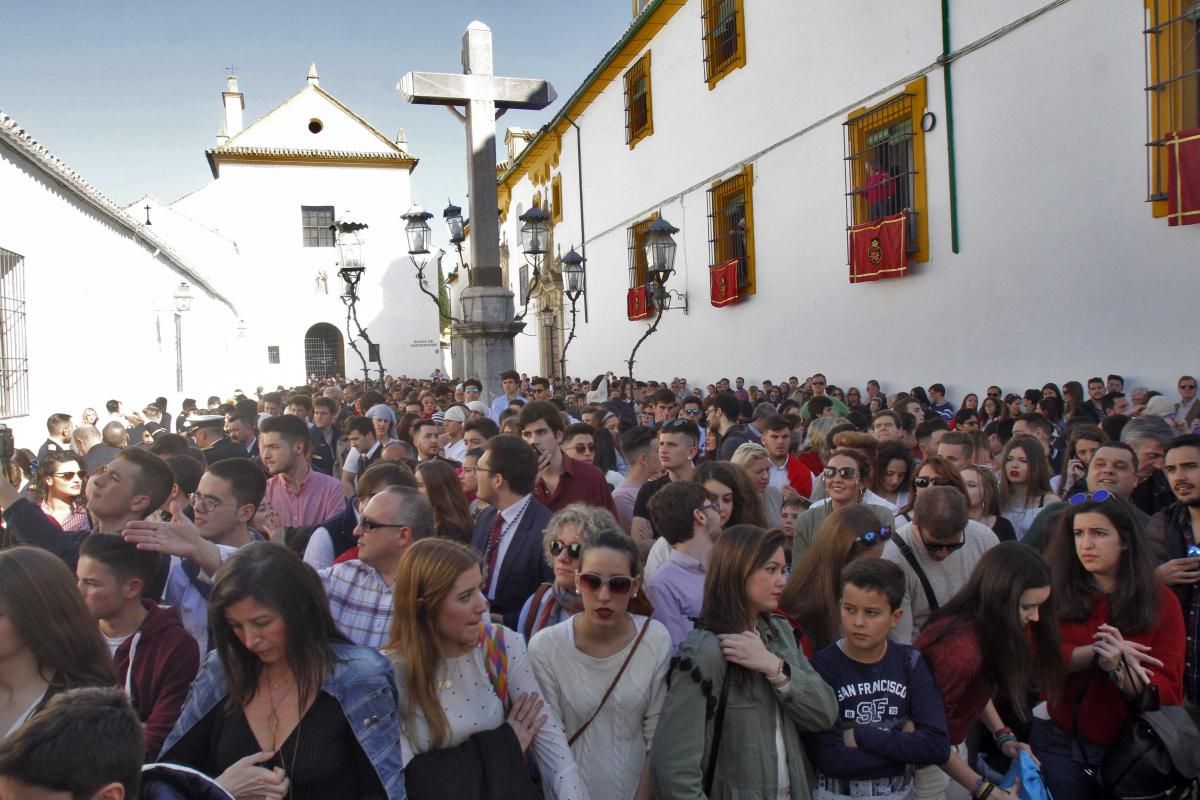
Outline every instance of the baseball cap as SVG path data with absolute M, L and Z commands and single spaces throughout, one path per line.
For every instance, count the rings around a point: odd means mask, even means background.
M 447 409 L 444 413 L 444 419 L 448 421 L 454 421 L 460 423 L 466 423 L 467 412 L 462 405 L 455 405 Z

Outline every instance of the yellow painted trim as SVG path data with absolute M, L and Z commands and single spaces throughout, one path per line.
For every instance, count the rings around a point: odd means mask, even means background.
M 1172 58 L 1185 59 L 1188 52 L 1184 34 L 1185 23 L 1181 22 L 1150 38 L 1148 60 L 1150 85 L 1156 85 L 1170 78 L 1177 71 L 1189 71 L 1198 67 L 1195 59 L 1200 58 L 1200 54 L 1190 53 L 1191 63 L 1181 62 L 1173 68 Z M 1188 113 L 1187 104 L 1190 98 L 1185 91 L 1185 82 L 1178 82 L 1162 91 L 1154 93 L 1150 100 L 1150 133 L 1153 140 L 1160 141 L 1165 139 L 1167 133 L 1184 129 L 1189 124 L 1185 118 Z M 1184 12 L 1184 0 L 1145 0 L 1145 10 L 1155 12 L 1158 20 L 1178 19 Z M 1156 187 L 1164 185 L 1168 170 L 1167 147 L 1162 147 L 1152 156 L 1150 164 L 1152 185 Z M 1168 200 L 1151 201 L 1153 218 L 1162 218 L 1168 216 Z M 1196 114 L 1194 104 L 1192 110 Z
M 562 222 L 563 217 L 562 202 L 562 184 L 561 175 L 555 174 L 551 180 L 550 188 L 551 206 L 551 223 L 556 224 Z
M 747 276 L 749 285 L 743 293 L 751 295 L 756 294 L 757 285 L 755 247 L 755 230 L 753 218 L 753 195 L 754 173 L 753 164 L 748 164 L 743 168 L 744 181 L 746 227 L 748 232 L 746 244 L 747 266 Z
M 615 53 L 602 70 L 580 89 L 577 99 L 558 114 L 558 122 L 540 132 L 513 166 L 499 181 L 500 187 L 512 187 L 531 172 L 537 162 L 556 158 L 561 146 L 561 140 L 571 126 L 565 118 L 578 119 L 596 99 L 600 97 L 612 82 L 619 79 L 628 67 L 646 48 L 675 15 L 687 5 L 688 0 L 662 0 L 626 40 L 619 51 Z
M 906 85 L 902 93 L 911 95 L 910 112 L 913 135 L 913 211 L 917 213 L 917 250 L 911 258 L 916 262 L 927 262 L 929 258 L 927 168 L 924 131 L 921 124 L 927 102 L 927 78 L 923 76 Z M 870 107 L 860 108 L 848 113 L 849 135 L 852 155 L 864 151 L 869 131 L 862 125 L 853 123 L 874 111 L 895 101 L 897 96 L 893 95 Z M 865 196 L 859 195 L 854 198 L 854 225 L 866 219 L 868 213 Z M 865 186 L 865 168 L 860 159 L 852 162 L 852 186 Z
M 627 103 L 630 96 L 629 77 L 642 64 L 642 74 L 645 80 L 646 114 L 646 123 L 638 132 L 630 132 L 628 125 L 629 111 L 626 107 L 626 135 L 629 149 L 633 150 L 640 141 L 653 134 L 652 92 L 651 71 L 651 51 L 647 50 L 644 55 L 633 64 L 626 72 L 624 78 L 624 86 Z
M 409 157 L 405 158 L 379 157 L 368 155 L 323 156 L 303 153 L 262 154 L 214 151 L 210 151 L 213 160 L 218 164 L 223 163 L 296 164 L 347 166 L 387 168 L 400 168 L 412 170 L 419 160 Z
M 712 91 L 720 81 L 737 69 L 744 67 L 747 59 L 746 52 L 745 17 L 743 0 L 735 0 L 735 18 L 737 41 L 737 48 L 734 55 L 726 65 L 719 71 L 714 73 L 707 81 L 709 90 Z M 707 49 L 709 32 L 705 31 L 705 44 Z

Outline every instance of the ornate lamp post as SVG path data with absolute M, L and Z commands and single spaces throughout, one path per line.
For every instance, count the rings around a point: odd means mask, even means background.
M 177 392 L 183 392 L 183 366 L 182 343 L 182 315 L 190 310 L 193 297 L 191 293 L 189 284 L 185 282 L 180 282 L 173 296 L 175 311 L 174 319 L 175 327 L 175 343 L 177 367 L 176 372 Z
M 448 319 L 459 323 L 455 317 L 446 315 L 442 307 L 439 295 L 432 292 L 426 285 L 424 271 L 429 262 L 431 229 L 427 221 L 434 216 L 415 204 L 400 217 L 406 221 L 405 231 L 408 242 L 408 253 L 416 271 L 416 276 L 420 290 L 432 299 L 439 311 L 439 329 Z M 459 219 L 459 235 L 462 236 L 461 213 Z M 461 246 L 459 251 L 461 256 Z
M 357 304 L 359 299 L 357 288 L 365 272 L 365 264 L 363 256 L 364 245 L 360 232 L 369 226 L 364 223 L 345 221 L 337 221 L 330 226 L 335 235 L 335 241 L 339 256 L 339 265 L 338 274 L 343 283 L 343 292 L 341 298 L 347 309 L 346 330 L 348 343 L 361 360 L 365 383 L 370 384 L 370 370 L 367 359 L 356 343 L 356 339 L 360 337 L 368 344 L 368 352 L 378 351 L 357 318 Z M 381 359 L 377 358 L 380 386 L 383 386 L 384 369 Z M 351 329 L 351 320 L 357 330 L 356 336 Z
M 470 268 L 463 259 L 463 244 L 465 240 L 465 224 L 462 215 L 462 209 L 449 200 L 448 205 L 443 212 L 443 218 L 448 230 L 449 240 L 456 250 L 461 264 L 466 269 Z
M 549 215 L 535 205 L 518 217 L 522 224 L 520 234 L 522 251 L 532 272 L 526 287 L 522 287 L 525 295 L 521 298 L 523 307 L 522 313 L 516 315 L 515 320 L 522 320 L 527 313 L 528 303 L 540 280 L 540 268 L 548 251 L 549 229 Z
M 673 298 L 682 302 L 682 311 L 687 312 L 687 295 L 667 288 L 666 284 L 675 271 L 674 264 L 676 253 L 676 244 L 674 235 L 680 231 L 664 219 L 660 217 L 648 227 L 643 248 L 645 253 L 648 272 L 653 285 L 652 296 L 657 312 L 654 322 L 636 343 L 627 362 L 629 369 L 629 379 L 633 382 L 633 370 L 636 354 L 642 343 L 657 330 L 664 312 L 670 309 Z
M 563 345 L 560 362 L 560 378 L 564 380 L 566 375 L 567 350 L 576 335 L 577 302 L 584 293 L 583 279 L 585 259 L 572 247 L 562 259 L 562 269 L 565 287 L 564 294 L 570 302 L 571 325 L 569 334 Z

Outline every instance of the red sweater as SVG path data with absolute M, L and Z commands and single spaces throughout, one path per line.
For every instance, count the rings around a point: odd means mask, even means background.
M 1157 688 L 1161 705 L 1180 705 L 1183 697 L 1182 675 L 1184 666 L 1185 630 L 1179 601 L 1171 590 L 1159 583 L 1159 613 L 1156 627 L 1128 639 L 1151 646 L 1150 654 L 1163 662 L 1162 668 L 1153 668 L 1153 682 Z M 1102 672 L 1093 673 L 1087 693 L 1079 707 L 1079 731 L 1083 739 L 1106 747 L 1114 742 L 1127 719 L 1128 705 L 1123 695 L 1112 680 Z M 1063 661 L 1068 665 L 1075 647 L 1093 644 L 1093 635 L 1100 625 L 1110 620 L 1108 597 L 1100 592 L 1093 596 L 1094 608 L 1088 619 L 1082 622 L 1060 622 Z M 1048 705 L 1051 717 L 1064 731 L 1071 732 L 1074 707 L 1087 672 L 1086 669 L 1068 675 L 1063 692 L 1057 703 L 1052 701 Z
M 983 654 L 975 625 L 969 621 L 941 620 L 924 627 L 914 645 L 923 655 L 941 692 L 946 711 L 950 742 L 955 745 L 964 741 L 971 725 L 980 715 L 995 693 L 997 686 L 983 667 Z

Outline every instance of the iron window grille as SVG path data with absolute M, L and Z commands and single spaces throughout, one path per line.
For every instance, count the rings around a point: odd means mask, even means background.
M 334 235 L 331 227 L 334 222 L 334 206 L 302 206 L 303 247 L 335 247 Z
M 656 213 L 648 218 L 642 220 L 627 228 L 628 272 L 629 279 L 628 288 L 634 288 L 645 286 L 650 279 L 646 254 L 644 249 L 646 234 L 650 225 L 659 217 Z
M 725 74 L 745 64 L 745 37 L 743 0 L 704 0 L 702 15 L 703 22 L 705 79 L 711 89 Z
M 625 122 L 626 142 L 632 149 L 642 139 L 653 133 L 650 66 L 650 53 L 646 52 L 624 75 Z
M 907 247 L 910 253 L 919 251 L 918 214 L 914 201 L 917 173 L 914 146 L 914 94 L 906 92 L 888 100 L 867 112 L 844 122 L 845 135 L 846 229 L 906 211 L 908 215 Z
M 755 274 L 753 253 L 752 168 L 748 164 L 743 170 L 730 178 L 715 184 L 708 190 L 709 248 L 710 267 L 716 267 L 734 259 L 738 259 L 738 288 L 744 292 L 755 293 Z
M 1146 68 L 1146 116 L 1147 200 L 1155 204 L 1154 215 L 1163 216 L 1167 211 L 1168 152 L 1165 143 L 1170 133 L 1200 128 L 1200 0 L 1146 0 L 1144 40 Z
M 280 346 L 268 346 L 267 349 L 268 364 L 272 364 L 275 365 L 280 364 Z
M 23 256 L 0 247 L 0 418 L 24 416 L 29 413 L 29 386 L 26 326 L 26 304 Z

